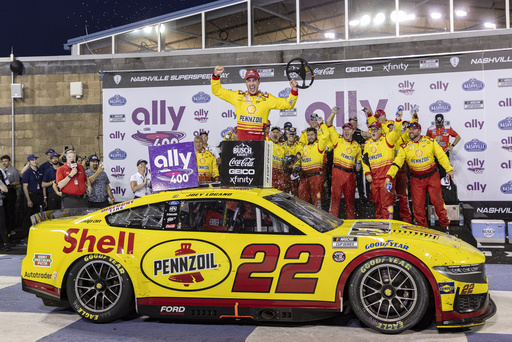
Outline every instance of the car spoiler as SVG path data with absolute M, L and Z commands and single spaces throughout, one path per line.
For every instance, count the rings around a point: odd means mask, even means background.
M 94 212 L 98 210 L 97 208 L 69 208 L 65 209 L 59 209 L 55 210 L 43 211 L 37 213 L 30 216 L 32 227 L 39 223 L 48 220 L 61 218 L 68 217 L 77 217 L 85 215 Z

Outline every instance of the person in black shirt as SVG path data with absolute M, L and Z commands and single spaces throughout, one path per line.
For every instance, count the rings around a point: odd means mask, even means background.
M 365 137 L 369 137 L 369 133 L 363 131 L 357 127 L 358 121 L 357 116 L 353 116 L 349 118 L 349 123 L 355 128 L 353 138 L 360 146 L 363 151 L 366 140 Z M 356 170 L 356 174 L 357 188 L 360 200 L 368 201 L 368 197 L 365 195 L 364 186 L 363 172 L 362 168 L 358 171 Z M 369 193 L 369 189 L 367 189 L 366 193 Z
M 57 194 L 52 186 L 56 179 L 56 174 L 57 170 L 60 166 L 59 159 L 59 154 L 55 152 L 50 154 L 50 161 L 51 167 L 46 169 L 43 176 L 42 182 L 44 197 L 48 210 L 53 210 L 61 208 L 61 197 Z

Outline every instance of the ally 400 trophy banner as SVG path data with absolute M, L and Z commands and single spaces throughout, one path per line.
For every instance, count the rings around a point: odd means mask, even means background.
M 186 142 L 173 144 L 157 146 L 149 146 L 148 149 L 153 191 L 157 192 L 161 191 L 177 189 L 197 187 L 198 183 L 197 166 L 194 146 L 194 142 Z

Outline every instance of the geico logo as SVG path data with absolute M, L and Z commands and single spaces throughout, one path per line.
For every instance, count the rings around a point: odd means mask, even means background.
M 102 253 L 109 253 L 115 250 L 117 254 L 133 254 L 135 233 L 129 233 L 127 238 L 125 231 L 120 231 L 117 239 L 113 236 L 107 235 L 99 237 L 92 235 L 88 235 L 88 229 L 79 230 L 75 228 L 67 229 L 64 239 L 69 245 L 63 248 L 63 252 L 68 254 L 75 251 L 78 252 L 87 252 L 92 253 L 96 251 Z M 74 235 L 80 233 L 81 230 L 80 238 L 75 238 Z
M 369 72 L 373 71 L 373 67 L 371 66 L 361 66 L 359 67 L 348 67 L 344 70 L 348 73 L 361 72 Z
M 230 169 L 229 172 L 229 174 L 240 175 L 253 175 L 255 174 L 255 170 L 253 169 Z
M 183 306 L 161 306 L 161 308 L 160 312 L 165 312 L 169 313 L 176 312 L 181 313 L 185 311 L 185 307 Z

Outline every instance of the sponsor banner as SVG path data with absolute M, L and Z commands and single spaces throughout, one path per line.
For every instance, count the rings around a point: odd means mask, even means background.
M 512 220 L 512 207 L 510 206 L 510 202 L 488 201 L 470 201 L 464 203 L 472 207 L 472 212 L 474 217 L 492 219 Z M 512 194 L 508 196 L 512 199 Z
M 340 106 L 340 113 L 334 118 L 334 126 L 339 128 L 352 116 L 358 116 L 358 128 L 366 131 L 366 116 L 360 111 L 364 105 L 373 112 L 378 109 L 386 111 L 388 119 L 392 119 L 398 106 L 404 107 L 404 120 L 411 120 L 410 110 L 417 105 L 423 134 L 433 125 L 435 114 L 443 113 L 447 124 L 460 135 L 461 141 L 450 153 L 450 161 L 454 168 L 460 201 L 511 201 L 505 184 L 511 180 L 507 175 L 512 165 L 512 97 L 509 90 L 512 85 L 512 55 L 508 50 L 433 56 L 311 63 L 317 82 L 310 88 L 300 91 L 295 109 L 286 111 L 272 110 L 269 117 L 272 125 L 282 126 L 289 121 L 300 132 L 309 126 L 309 116 L 315 112 L 326 120 L 333 106 Z M 188 142 L 192 142 L 194 136 L 203 132 L 207 133 L 209 147 L 218 146 L 236 125 L 236 114 L 233 106 L 212 94 L 210 84 L 212 67 L 187 69 L 107 72 L 103 78 L 103 138 L 104 164 L 117 200 L 128 200 L 134 198 L 130 186 L 130 177 L 137 172 L 136 162 L 140 159 L 149 160 L 148 147 Z M 285 64 L 253 66 L 227 66 L 221 80 L 224 88 L 234 90 L 247 90 L 241 73 L 255 67 L 261 74 L 260 90 L 284 99 L 290 92 L 289 82 L 285 75 Z M 246 177 L 246 175 L 232 173 L 231 177 Z M 476 158 L 481 165 L 473 163 Z
M 271 185 L 272 173 L 271 159 L 272 143 L 265 141 L 225 141 L 222 146 L 222 165 L 220 179 L 223 186 L 239 186 L 268 187 Z
M 149 162 L 153 191 L 161 191 L 185 188 L 198 187 L 197 165 L 194 144 L 193 142 L 180 143 L 158 146 L 148 146 Z

